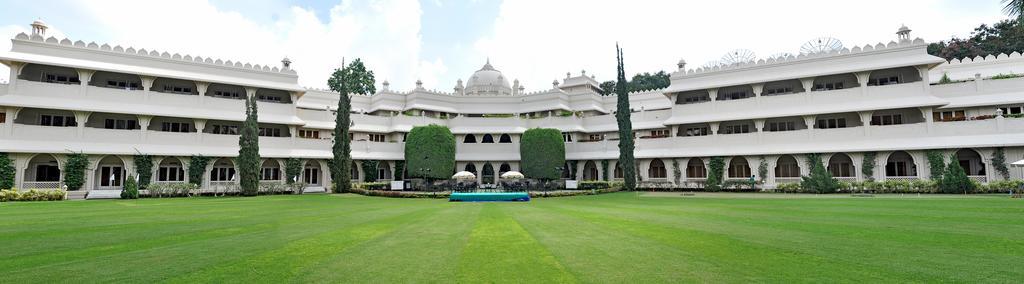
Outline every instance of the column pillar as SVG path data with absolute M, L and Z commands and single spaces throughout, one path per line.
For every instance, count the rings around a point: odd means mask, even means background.
M 864 131 L 864 136 L 869 136 L 870 134 L 870 130 L 871 126 L 870 124 L 872 116 L 873 111 L 860 111 L 862 112 L 858 112 Z
M 718 135 L 718 133 L 720 122 L 710 122 L 709 125 L 709 130 L 711 130 L 711 135 Z
M 934 125 L 934 119 L 932 114 L 933 112 L 933 108 L 931 107 L 921 107 L 919 109 L 926 123 L 926 128 L 928 133 L 932 132 L 932 129 Z
M 803 118 L 805 125 L 807 129 L 808 139 L 812 139 L 814 135 L 814 131 L 815 117 L 814 115 L 804 115 Z
M 922 81 L 921 80 L 922 89 L 926 94 L 929 93 L 930 89 L 930 83 L 929 68 L 926 66 L 917 66 L 916 68 L 918 71 Z
M 870 76 L 871 71 L 866 71 L 864 72 L 858 72 L 854 74 L 858 82 L 859 86 L 862 95 L 866 95 L 867 93 L 867 86 Z
M 28 166 L 29 160 L 30 155 L 18 154 L 11 154 L 11 158 L 13 162 L 15 169 L 15 179 L 14 186 L 19 189 L 24 189 L 23 183 L 25 179 L 26 171 Z M 14 69 L 12 66 L 12 70 Z
M 79 76 L 80 86 L 80 95 L 87 96 L 87 87 L 91 81 L 92 75 L 96 72 L 93 70 L 75 69 Z
M 137 116 L 140 128 L 140 135 L 142 140 L 144 141 L 147 139 L 148 129 L 150 125 L 152 118 L 152 116 L 146 115 L 139 115 Z
M 812 91 L 813 87 L 813 83 L 815 79 L 815 77 L 812 77 L 808 78 L 801 78 L 800 81 L 805 94 L 806 93 L 808 94 Z
M 89 117 L 91 116 L 91 112 L 83 111 L 73 111 L 76 121 L 78 132 L 78 137 L 80 138 L 84 136 L 84 130 L 85 126 L 88 121 Z
M 764 84 L 762 83 L 757 83 L 759 84 L 755 84 L 751 85 L 753 94 L 754 94 L 756 103 L 759 107 L 761 103 L 761 97 L 763 90 Z
M 21 71 L 25 64 L 20 62 L 11 62 L 9 65 L 10 68 L 8 84 L 8 90 L 7 94 L 13 93 L 17 89 L 17 85 L 18 77 Z
M 143 91 L 145 100 L 148 100 L 150 96 L 151 90 L 156 78 L 155 77 L 147 76 L 140 76 L 140 78 L 142 82 Z
M 483 169 L 484 163 L 473 163 L 475 167 L 476 171 L 477 185 L 479 186 L 483 184 L 482 182 L 483 174 Z
M 204 103 L 207 91 L 210 84 L 210 83 L 205 82 L 195 81 L 196 89 L 199 97 L 199 101 L 201 104 Z
M 585 167 L 586 162 L 577 161 L 573 161 L 574 165 L 574 169 L 576 173 L 575 178 L 576 181 L 582 181 L 583 179 L 583 167 Z
M 194 126 L 196 130 L 196 137 L 197 141 L 202 141 L 204 136 L 204 131 L 207 121 L 206 119 L 194 119 Z

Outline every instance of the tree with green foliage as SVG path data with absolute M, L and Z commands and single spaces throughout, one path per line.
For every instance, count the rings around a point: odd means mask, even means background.
M 0 189 L 13 189 L 15 186 L 15 182 L 16 170 L 12 160 L 9 157 L 7 153 L 0 153 Z
M 247 196 L 254 196 L 258 194 L 259 190 L 259 185 L 261 161 L 260 160 L 258 138 L 257 105 L 255 96 L 248 96 L 246 99 L 246 118 L 240 130 L 239 145 L 239 152 L 237 160 L 240 181 L 239 185 L 239 189 L 242 195 Z
M 63 170 L 64 176 L 64 182 L 69 191 L 79 190 L 85 184 L 85 171 L 88 165 L 88 158 L 86 154 L 80 152 L 70 154 Z
M 125 184 L 120 195 L 121 199 L 138 199 L 139 195 L 139 187 L 134 178 L 130 177 L 126 179 Z
M 940 41 L 928 45 L 928 53 L 948 60 L 1000 54 L 1007 54 L 1024 50 L 1024 28 L 1019 27 L 1017 19 L 1010 19 L 1001 21 L 991 25 L 983 24 L 973 30 L 969 38 L 962 38 L 954 37 L 947 41 Z
M 659 71 L 655 73 L 650 73 L 646 72 L 634 75 L 631 80 L 627 81 L 626 86 L 627 92 L 633 92 L 658 89 L 667 88 L 670 84 L 670 74 L 664 71 Z M 603 95 L 609 95 L 616 94 L 615 88 L 618 85 L 616 81 L 604 81 L 599 86 L 600 90 L 599 93 Z
M 944 193 L 952 194 L 965 193 L 970 193 L 974 191 L 975 187 L 974 183 L 969 178 L 964 170 L 960 165 L 955 156 L 949 158 L 951 161 L 946 168 L 946 171 L 939 183 L 939 189 Z
M 1000 2 L 1004 4 L 1003 11 L 1004 13 L 1013 18 L 1018 22 L 1024 22 L 1024 0 L 1003 0 Z
M 290 158 L 286 160 L 285 166 L 286 184 L 293 184 L 298 181 L 299 176 L 302 170 L 302 160 L 295 158 Z
M 351 189 L 351 167 L 352 163 L 351 150 L 351 141 L 349 137 L 349 129 L 352 123 L 350 118 L 351 106 L 351 95 L 356 94 L 367 95 L 376 93 L 374 73 L 366 69 L 361 59 L 358 58 L 346 66 L 343 59 L 343 68 L 336 69 L 328 80 L 328 85 L 331 90 L 340 93 L 336 112 L 333 142 L 332 147 L 333 158 L 332 177 L 334 181 L 333 192 L 345 192 Z
M 139 189 L 146 189 L 150 183 L 152 178 L 152 170 L 153 164 L 151 155 L 139 154 L 134 156 L 133 161 L 136 173 L 138 177 L 138 181 L 137 185 Z
M 363 182 L 376 182 L 379 178 L 377 169 L 379 165 L 380 161 L 374 160 L 364 160 L 361 164 L 364 175 Z
M 723 182 L 724 170 L 725 162 L 723 157 L 716 157 L 718 156 L 710 158 L 708 167 L 709 169 L 706 180 L 705 187 L 708 191 L 720 191 Z
M 203 177 L 205 173 L 208 164 L 211 158 L 206 156 L 198 155 L 194 155 L 190 157 L 188 171 L 189 183 L 193 184 L 197 186 L 202 186 L 203 182 Z
M 766 180 L 768 173 L 768 168 L 769 166 L 767 160 L 764 156 L 761 156 L 760 159 L 758 170 L 758 183 L 763 184 Z
M 404 157 L 409 178 L 421 178 L 429 180 L 443 180 L 451 177 L 456 166 L 455 159 L 455 138 L 448 127 L 434 124 L 412 128 L 406 137 Z
M 560 178 L 566 165 L 565 156 L 565 145 L 560 130 L 548 128 L 535 128 L 527 130 L 523 133 L 520 145 L 521 165 L 522 173 L 528 178 L 547 180 L 554 180 Z
M 810 176 L 803 176 L 801 180 L 801 187 L 805 189 L 814 191 L 818 193 L 835 193 L 839 188 L 839 181 L 834 178 L 826 169 L 819 154 L 813 153 L 807 155 L 810 172 Z
M 625 189 L 631 191 L 636 189 L 637 178 L 634 154 L 634 137 L 632 129 L 631 114 L 631 109 L 629 103 L 628 92 L 626 83 L 622 49 L 616 43 L 617 55 L 617 81 L 615 90 L 617 98 L 617 109 L 615 114 L 620 138 L 618 142 L 619 154 L 618 162 L 622 166 Z
M 607 160 L 601 160 L 601 164 L 602 170 L 603 180 L 608 181 L 610 181 L 612 177 L 610 176 L 609 169 L 609 161 Z
M 994 151 L 991 161 L 995 170 L 999 174 L 1002 179 L 1009 179 L 1009 170 L 1007 166 L 1004 149 L 1001 147 L 997 147 Z
M 943 155 L 940 150 L 927 150 L 926 153 L 927 160 L 930 172 L 930 179 L 937 182 L 942 180 L 942 177 L 945 172 L 945 167 L 946 163 Z
M 395 162 L 395 168 L 392 170 L 394 171 L 393 180 L 403 180 L 404 178 L 405 162 L 404 160 L 399 160 Z
M 873 152 L 864 153 L 863 163 L 861 167 L 861 171 L 864 178 L 869 181 L 874 181 L 874 170 L 876 162 L 877 153 Z

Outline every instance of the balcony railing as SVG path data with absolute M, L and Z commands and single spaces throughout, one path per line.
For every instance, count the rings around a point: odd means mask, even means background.
M 979 183 L 987 183 L 988 181 L 987 176 L 983 176 L 977 175 L 979 176 L 975 176 L 971 175 L 973 176 L 968 176 L 968 178 Z
M 802 181 L 802 177 L 776 177 L 775 180 L 776 184 L 793 183 L 798 183 Z
M 22 187 L 24 189 L 58 189 L 62 188 L 63 184 L 61 181 L 24 181 Z
M 886 175 L 885 180 L 890 181 L 914 181 L 919 180 L 919 177 L 915 176 L 887 176 Z

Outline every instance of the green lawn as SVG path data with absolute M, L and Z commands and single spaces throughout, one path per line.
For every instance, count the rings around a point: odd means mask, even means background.
M 526 203 L 449 203 L 443 200 L 374 198 L 351 195 L 274 196 L 249 198 L 196 198 L 18 203 L 0 203 L 0 283 L 46 282 L 376 282 L 585 282 L 641 283 L 664 282 L 1018 282 L 1024 279 L 1024 201 L 998 197 L 963 197 L 793 198 L 759 198 L 754 195 L 714 195 L 710 197 L 680 197 L 676 194 L 638 196 L 632 192 L 597 196 L 539 199 Z

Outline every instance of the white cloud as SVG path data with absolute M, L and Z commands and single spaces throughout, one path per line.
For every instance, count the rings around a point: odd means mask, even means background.
M 295 6 L 283 12 L 276 21 L 260 21 L 239 13 L 220 9 L 205 0 L 184 0 L 169 2 L 121 0 L 102 0 L 98 1 L 84 1 L 77 7 L 86 18 L 82 20 L 104 35 L 113 44 L 259 64 L 277 66 L 283 57 L 289 57 L 298 71 L 300 84 L 311 87 L 326 87 L 326 81 L 333 69 L 340 66 L 342 58 L 361 58 L 377 75 L 378 86 L 385 79 L 392 81 L 394 87 L 411 88 L 418 77 L 435 83 L 439 74 L 445 72 L 440 60 L 428 61 L 419 58 L 421 9 L 417 1 L 405 0 L 344 1 L 332 8 L 327 19 L 319 19 L 313 11 Z M 75 38 L 90 41 L 102 40 Z
M 662 70 L 673 71 L 679 59 L 686 59 L 693 68 L 735 49 L 750 49 L 762 57 L 781 52 L 798 53 L 800 44 L 821 35 L 840 38 L 848 47 L 895 40 L 895 30 L 903 23 L 914 29 L 912 36 L 934 41 L 946 39 L 955 33 L 964 34 L 982 23 L 992 23 L 1002 18 L 998 1 L 986 4 L 971 2 L 866 0 L 853 2 L 827 2 L 806 0 L 776 1 L 631 1 L 627 2 L 570 0 L 560 1 L 517 0 L 503 2 L 492 34 L 477 41 L 475 46 L 477 57 L 490 56 L 492 63 L 508 77 L 520 79 L 528 89 L 544 89 L 555 78 L 562 79 L 568 70 L 577 75 L 582 68 L 602 81 L 615 79 L 615 42 L 623 45 L 626 70 L 629 74 Z

